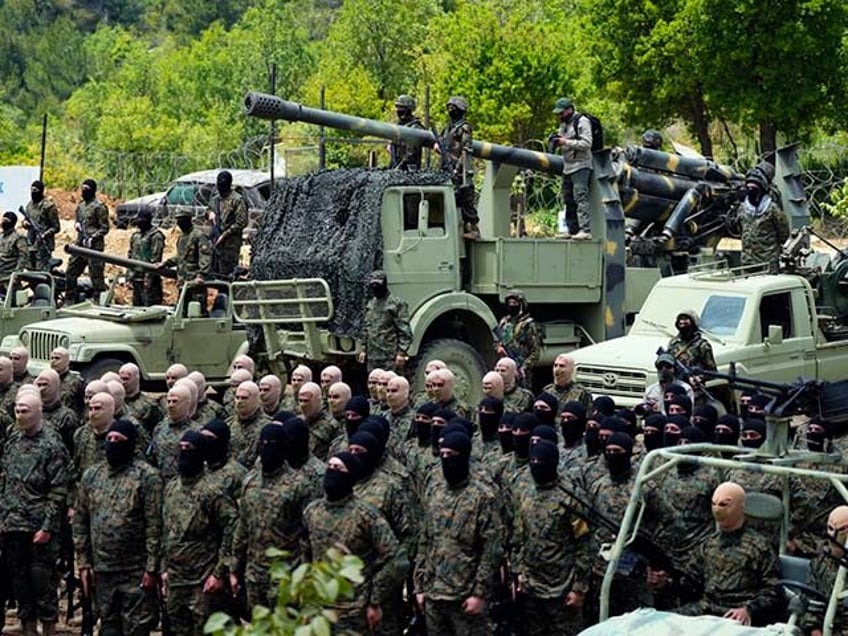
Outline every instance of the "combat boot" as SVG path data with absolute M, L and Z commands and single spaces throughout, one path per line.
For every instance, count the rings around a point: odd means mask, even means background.
M 463 238 L 473 240 L 480 238 L 479 226 L 475 223 L 467 222 L 464 225 L 464 229 Z

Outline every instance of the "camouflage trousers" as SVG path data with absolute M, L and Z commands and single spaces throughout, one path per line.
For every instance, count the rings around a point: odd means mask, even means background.
M 104 271 L 105 264 L 101 259 L 89 259 L 89 258 L 72 254 L 69 259 L 66 274 L 66 292 L 72 294 L 76 293 L 77 280 L 82 273 L 88 268 L 92 283 L 95 292 L 98 293 L 107 289 L 105 282 Z M 100 241 L 96 244 L 92 244 L 91 249 L 103 252 L 104 248 L 103 242 Z
M 237 246 L 230 246 L 230 245 L 219 247 L 214 250 L 215 260 L 215 266 L 213 270 L 214 277 L 230 280 L 233 276 L 235 270 L 239 264 L 241 243 Z
M 520 618 L 524 626 L 526 636 L 572 636 L 577 634 L 582 630 L 583 624 L 582 610 L 566 606 L 564 597 L 548 598 L 539 598 L 525 595 L 523 606 L 523 614 Z
M 260 605 L 270 608 L 274 608 L 276 597 L 276 589 L 271 580 L 269 570 L 251 566 L 245 577 L 245 581 L 248 609 L 248 615 L 252 614 L 253 608 Z
M 140 571 L 121 572 L 95 572 L 95 600 L 96 610 L 101 622 L 100 636 L 146 636 L 155 628 L 158 621 L 158 612 L 157 595 L 155 590 L 147 590 L 140 587 L 142 576 Z
M 8 532 L 3 535 L 7 572 L 11 579 L 12 589 L 18 604 L 18 618 L 22 621 L 40 620 L 44 622 L 56 622 L 58 617 L 58 575 L 56 564 L 59 553 L 58 537 L 52 537 L 46 544 L 36 545 L 32 543 L 33 532 Z
M 133 297 L 132 301 L 134 306 L 150 306 L 162 304 L 163 296 L 162 277 L 156 274 L 146 274 L 139 277 L 132 278 Z
M 486 610 L 480 615 L 472 616 L 465 613 L 462 607 L 463 600 L 433 600 L 427 599 L 425 606 L 425 619 L 428 634 L 437 634 L 441 636 L 488 636 L 490 632 L 489 622 Z
M 170 632 L 169 636 L 201 636 L 206 621 L 212 613 L 225 607 L 225 600 L 222 593 L 218 594 L 207 594 L 202 591 L 202 585 L 169 587 L 166 606 L 169 622 Z
M 475 201 L 475 189 L 469 178 L 469 182 L 465 185 L 462 184 L 461 178 L 454 181 L 455 189 L 455 202 L 461 213 L 463 223 L 478 224 L 479 218 Z

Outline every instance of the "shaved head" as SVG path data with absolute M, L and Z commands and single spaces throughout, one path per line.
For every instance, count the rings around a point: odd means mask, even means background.
M 490 371 L 485 374 L 482 380 L 482 387 L 484 395 L 500 399 L 503 399 L 504 395 L 504 381 L 502 376 L 496 371 Z
M 276 412 L 282 393 L 282 382 L 276 375 L 270 374 L 261 378 L 258 384 L 260 395 L 260 400 L 263 408 L 267 413 L 272 415 Z
M 345 411 L 345 406 L 350 399 L 352 394 L 351 388 L 345 382 L 337 382 L 330 386 L 327 395 L 327 399 L 330 412 L 337 420 L 342 421 Z
M 105 433 L 114 420 L 115 406 L 114 400 L 110 394 L 104 391 L 94 394 L 90 399 L 88 405 L 88 413 L 89 423 L 96 433 L 101 434 Z
M 120 381 L 120 375 L 113 371 L 107 371 L 102 375 L 100 379 L 108 383 L 114 381 Z
M 167 387 L 170 389 L 178 379 L 185 378 L 188 374 L 188 370 L 183 364 L 177 363 L 170 366 L 166 371 L 165 379 Z
M 300 389 L 298 393 L 298 401 L 300 405 L 304 418 L 314 418 L 320 413 L 322 405 L 321 399 L 322 395 L 320 386 L 312 382 L 306 382 Z
M 261 405 L 260 398 L 260 389 L 258 385 L 250 380 L 242 383 L 236 388 L 234 402 L 235 410 L 239 419 L 244 420 L 254 415 L 259 409 Z
M 437 359 L 434 359 L 427 362 L 425 366 L 425 374 L 428 375 L 434 371 L 445 369 L 447 368 L 447 364 L 441 360 Z
M 55 347 L 50 354 L 50 365 L 57 373 L 62 374 L 68 371 L 70 362 L 69 351 L 63 347 Z
M 187 420 L 191 417 L 193 404 L 191 391 L 185 383 L 177 385 L 176 383 L 168 392 L 167 397 L 167 410 L 168 418 L 173 422 L 181 422 Z
M 123 384 L 125 391 L 127 397 L 133 398 L 140 392 L 140 372 L 139 368 L 135 363 L 129 362 L 121 366 L 118 373 L 120 380 Z
M 326 395 L 331 385 L 341 381 L 342 379 L 342 370 L 337 366 L 331 365 L 326 367 L 321 371 L 320 378 L 320 384 L 323 392 Z
M 312 372 L 310 368 L 304 365 L 299 365 L 291 372 L 291 384 L 296 396 L 299 392 L 299 391 L 303 384 L 312 381 Z
M 515 386 L 517 375 L 517 365 L 515 361 L 507 356 L 498 360 L 494 370 L 503 377 L 504 391 L 510 391 Z
M 89 400 L 94 395 L 98 393 L 109 393 L 107 383 L 99 379 L 91 381 L 87 384 L 84 390 L 84 401 L 87 406 Z
M 15 403 L 15 413 L 16 425 L 20 429 L 27 435 L 33 435 L 42 427 L 42 403 L 40 397 L 36 394 L 26 390 L 24 393 L 17 396 Z
M 405 377 L 396 375 L 388 380 L 386 388 L 386 401 L 392 412 L 398 412 L 409 405 L 409 398 L 410 388 L 409 383 Z

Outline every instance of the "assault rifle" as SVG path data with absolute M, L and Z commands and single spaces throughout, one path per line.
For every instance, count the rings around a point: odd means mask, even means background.
M 42 229 L 39 224 L 35 222 L 32 218 L 26 211 L 25 207 L 22 204 L 18 209 L 19 212 L 28 226 L 27 231 L 28 237 L 30 244 L 44 244 L 45 240 L 42 234 Z

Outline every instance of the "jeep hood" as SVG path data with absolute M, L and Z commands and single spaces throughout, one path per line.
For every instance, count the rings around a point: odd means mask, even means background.
M 77 317 L 66 317 L 40 323 L 34 323 L 21 330 L 21 335 L 36 332 L 43 334 L 49 333 L 69 335 L 68 345 L 78 343 L 128 343 L 150 340 L 159 331 L 154 324 L 146 329 L 106 320 Z

